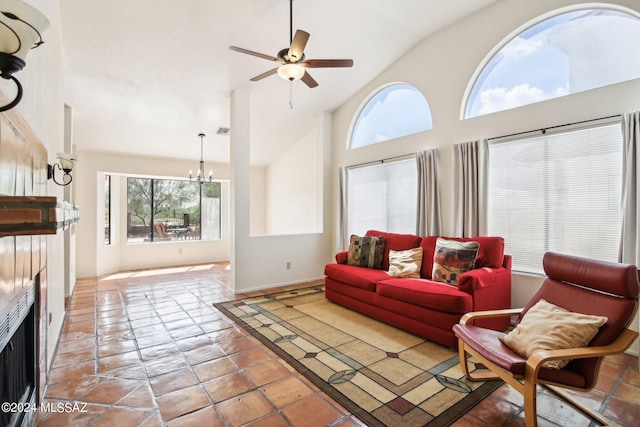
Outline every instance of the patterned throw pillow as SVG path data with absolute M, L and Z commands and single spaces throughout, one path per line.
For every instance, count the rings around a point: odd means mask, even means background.
M 438 238 L 436 242 L 432 275 L 432 280 L 446 283 L 457 287 L 457 283 L 459 275 L 473 269 L 475 260 L 479 249 L 479 243 L 474 241 L 469 241 L 465 242 L 449 240 Z
M 362 237 L 355 235 L 351 235 L 347 264 L 352 265 L 378 269 L 382 268 L 385 241 L 384 237 L 378 236 L 366 236 Z
M 389 250 L 389 267 L 388 274 L 398 278 L 420 278 L 420 271 L 422 263 L 423 251 L 422 247 L 401 251 Z

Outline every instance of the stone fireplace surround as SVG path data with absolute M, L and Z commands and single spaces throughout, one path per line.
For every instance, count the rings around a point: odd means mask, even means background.
M 47 330 L 48 326 L 46 256 L 46 236 L 14 228 L 13 232 L 0 232 L 0 351 L 0 387 L 2 399 L 9 403 L 0 414 L 0 426 L 11 425 L 30 425 L 36 411 L 25 411 L 26 407 L 34 410 L 42 397 L 47 376 Z M 47 151 L 29 127 L 14 109 L 0 114 L 0 196 L 9 199 L 27 196 L 37 197 L 46 195 L 47 179 Z M 25 212 L 0 203 L 0 225 L 19 219 Z

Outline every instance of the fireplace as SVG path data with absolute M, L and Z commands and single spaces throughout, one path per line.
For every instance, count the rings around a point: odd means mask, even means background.
M 37 315 L 37 306 L 36 301 L 39 288 L 39 274 L 27 287 L 16 293 L 16 297 L 8 301 L 0 301 L 0 357 L 0 398 L 2 406 L 0 413 L 0 427 L 9 426 L 31 426 L 34 418 L 38 400 L 38 380 Z

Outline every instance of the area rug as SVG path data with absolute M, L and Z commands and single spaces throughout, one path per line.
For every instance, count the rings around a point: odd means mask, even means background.
M 457 352 L 325 300 L 323 285 L 291 291 L 214 304 L 217 308 L 259 340 L 354 415 L 369 426 L 447 426 L 500 386 L 503 382 L 491 381 L 481 383 L 467 381 L 459 367 Z M 470 370 L 483 369 L 470 360 Z

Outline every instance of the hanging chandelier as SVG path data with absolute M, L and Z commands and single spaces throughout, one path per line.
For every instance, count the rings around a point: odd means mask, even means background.
M 196 180 L 201 184 L 208 182 L 212 182 L 213 173 L 211 169 L 209 173 L 208 178 L 209 179 L 205 179 L 204 174 L 204 166 L 205 168 L 203 157 L 203 139 L 205 136 L 204 132 L 197 135 L 200 137 L 201 147 L 201 156 L 199 164 L 199 168 L 197 174 Z M 190 181 L 194 180 L 192 173 L 192 170 L 189 170 L 189 179 Z

